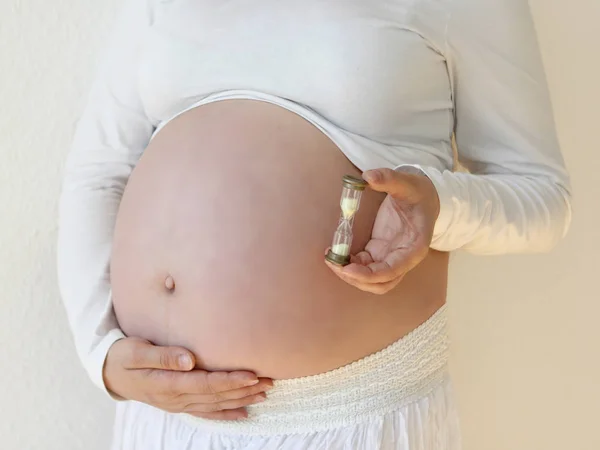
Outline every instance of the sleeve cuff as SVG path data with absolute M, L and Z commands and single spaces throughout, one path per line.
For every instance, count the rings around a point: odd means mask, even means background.
M 112 399 L 118 401 L 123 401 L 126 400 L 109 391 L 106 386 L 103 377 L 103 370 L 107 354 L 111 346 L 117 341 L 126 337 L 120 329 L 116 328 L 109 331 L 95 347 L 88 356 L 88 362 L 86 365 L 86 369 L 94 384 L 99 387 L 102 391 Z
M 419 165 L 409 164 L 402 164 L 393 169 L 401 172 L 426 175 L 433 184 L 438 194 L 440 205 L 440 210 L 434 228 L 432 241 L 430 247 L 436 250 L 443 251 L 449 251 L 455 249 L 445 247 L 442 242 L 444 236 L 450 227 L 453 220 L 455 209 L 455 204 L 449 188 L 446 185 L 443 172 L 433 168 L 425 168 Z

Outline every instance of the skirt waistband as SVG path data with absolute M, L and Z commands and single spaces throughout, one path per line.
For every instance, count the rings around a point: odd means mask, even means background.
M 248 407 L 248 419 L 233 421 L 211 421 L 184 414 L 184 420 L 209 432 L 227 432 L 251 435 L 289 434 L 319 431 L 352 424 L 385 414 L 426 396 L 447 378 L 448 347 L 446 307 L 442 306 L 427 321 L 405 336 L 382 350 L 335 370 L 312 376 L 274 381 L 274 387 L 268 392 L 266 401 Z

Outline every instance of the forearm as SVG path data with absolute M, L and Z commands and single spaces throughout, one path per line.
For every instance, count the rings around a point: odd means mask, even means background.
M 114 226 L 120 202 L 128 179 L 151 137 L 154 127 L 145 112 L 139 93 L 137 78 L 140 50 L 152 18 L 151 4 L 144 0 L 128 0 L 123 6 L 106 48 L 83 113 L 78 123 L 71 150 L 66 163 L 63 187 L 60 200 L 58 250 L 58 276 L 62 296 L 79 356 L 95 384 L 105 389 L 102 377 L 102 370 L 107 353 L 113 343 L 124 336 L 119 327 L 112 307 L 109 269 Z
M 60 290 L 71 328 L 78 355 L 93 382 L 102 389 L 106 389 L 102 377 L 102 369 L 107 352 L 113 343 L 124 336 L 119 327 L 112 308 L 110 289 L 109 268 L 112 231 L 120 197 L 117 192 L 80 185 L 72 175 L 66 175 L 60 202 L 58 252 L 58 275 Z
M 440 211 L 436 223 L 431 247 L 442 252 L 463 249 L 480 254 L 529 253 L 549 251 L 565 236 L 571 221 L 571 196 L 569 186 L 542 176 L 530 177 L 519 175 L 483 175 L 445 171 L 419 166 L 409 166 L 421 170 L 433 183 L 438 193 L 440 201 Z

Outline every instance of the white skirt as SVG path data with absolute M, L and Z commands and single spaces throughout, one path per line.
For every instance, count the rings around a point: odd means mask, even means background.
M 264 402 L 248 407 L 249 418 L 236 421 L 214 421 L 196 418 L 186 414 L 172 414 L 138 402 L 122 402 L 118 404 L 112 450 L 313 450 L 457 450 L 461 448 L 458 418 L 447 368 L 448 354 L 445 307 L 442 307 L 426 322 L 409 334 L 379 352 L 335 370 L 313 376 L 275 381 Z

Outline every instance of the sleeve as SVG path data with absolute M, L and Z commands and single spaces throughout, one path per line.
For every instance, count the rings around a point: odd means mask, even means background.
M 119 328 L 112 306 L 109 275 L 109 267 L 113 229 L 120 201 L 129 176 L 149 141 L 154 128 L 144 112 L 137 89 L 137 63 L 140 51 L 139 46 L 151 21 L 151 11 L 145 0 L 128 0 L 122 9 L 89 96 L 87 105 L 77 125 L 71 149 L 67 158 L 59 206 L 59 223 L 57 257 L 59 287 L 79 357 L 94 383 L 116 399 L 106 388 L 103 379 L 104 360 L 111 345 L 125 336 Z
M 426 174 L 436 187 L 440 200 L 440 212 L 435 228 L 431 247 L 445 252 L 463 248 L 478 254 L 529 253 L 549 251 L 565 234 L 571 221 L 571 202 L 570 183 L 557 140 L 550 98 L 534 25 L 527 0 L 454 0 L 447 30 L 446 57 L 453 89 L 455 113 L 455 132 L 459 162 L 469 173 L 446 171 L 414 165 Z

